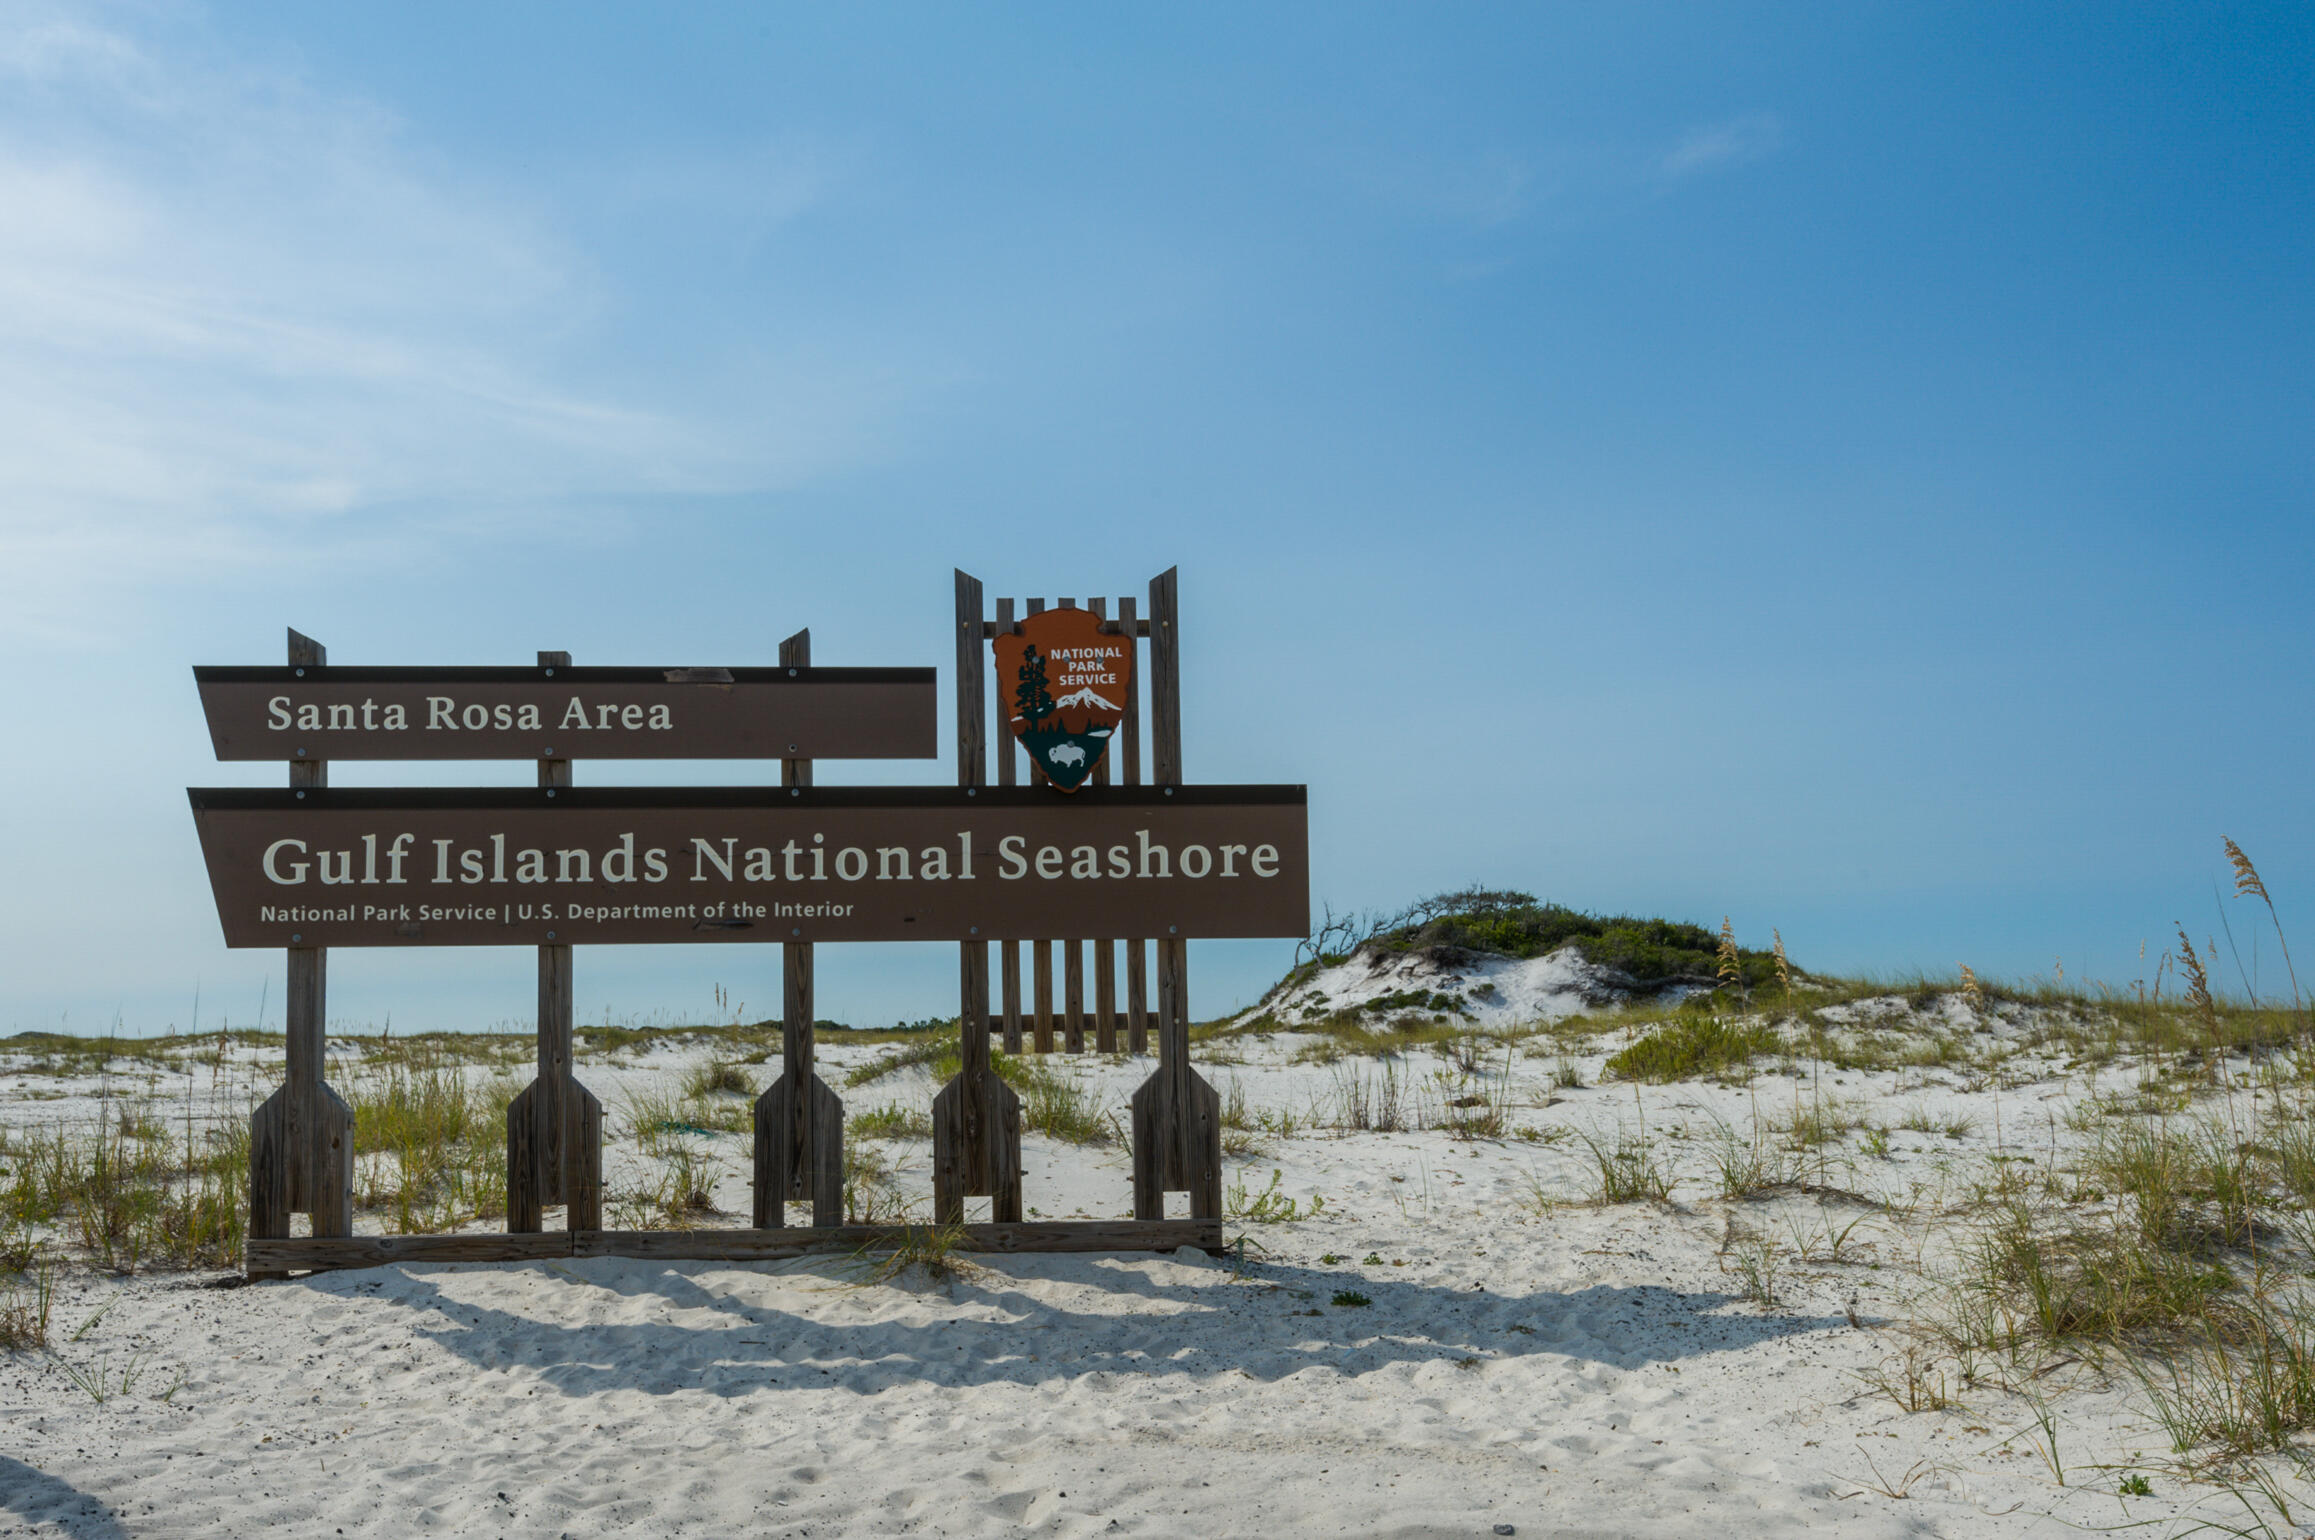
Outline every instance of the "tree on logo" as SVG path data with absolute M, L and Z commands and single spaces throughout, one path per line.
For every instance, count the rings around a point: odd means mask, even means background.
M 1032 725 L 1055 712 L 1055 703 L 1048 689 L 1046 659 L 1032 643 L 1024 652 L 1022 666 L 1017 672 L 1016 715 Z

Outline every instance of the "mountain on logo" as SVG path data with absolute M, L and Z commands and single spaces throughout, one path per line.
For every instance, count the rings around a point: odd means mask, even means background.
M 1087 686 L 1059 698 L 1055 703 L 1055 710 L 1080 709 L 1096 709 L 1104 711 L 1118 711 L 1120 707 L 1095 692 L 1092 687 Z

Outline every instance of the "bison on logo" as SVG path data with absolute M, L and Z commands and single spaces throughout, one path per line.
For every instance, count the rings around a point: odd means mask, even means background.
M 1101 633 L 1099 619 L 1088 610 L 1069 608 L 1045 611 L 1025 618 L 1015 632 L 994 638 L 999 690 L 1010 728 L 1057 790 L 1073 792 L 1094 773 L 1124 715 L 1135 650 L 1132 638 Z

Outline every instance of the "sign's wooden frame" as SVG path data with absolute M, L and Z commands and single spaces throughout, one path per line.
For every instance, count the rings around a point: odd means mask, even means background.
M 783 1073 L 755 1102 L 753 1228 L 658 1232 L 602 1228 L 601 1103 L 574 1075 L 571 945 L 539 945 L 537 1075 L 508 1108 L 508 1233 L 355 1237 L 351 1228 L 352 1119 L 324 1078 L 326 953 L 318 946 L 288 949 L 286 1082 L 254 1115 L 246 1270 L 251 1279 L 384 1263 L 608 1256 L 739 1261 L 903 1243 L 922 1226 L 849 1226 L 841 1221 L 843 1103 L 815 1072 L 812 943 L 783 941 Z M 1156 948 L 1158 1069 L 1132 1096 L 1133 1220 L 1024 1221 L 1019 1099 L 991 1065 L 990 1036 L 1001 1029 L 1007 1052 L 1024 1051 L 1020 941 L 1002 942 L 1003 1014 L 990 1012 L 990 941 L 960 941 L 961 1070 L 934 1100 L 934 1223 L 964 1249 L 987 1251 L 1160 1250 L 1222 1247 L 1219 1094 L 1189 1064 L 1185 938 L 1063 939 L 1067 995 L 1061 1042 L 1071 1052 L 1085 1049 L 1084 955 L 1095 948 L 1094 1047 L 1144 1053 L 1151 1025 L 1144 946 Z M 1129 596 L 1110 621 L 1104 600 L 1088 601 L 1106 632 L 1149 642 L 1151 785 L 1182 786 L 1177 572 L 1171 568 L 1150 583 L 1148 619 Z M 999 599 L 989 619 L 978 579 L 956 572 L 959 787 L 986 787 L 989 769 L 988 641 L 1015 621 L 1015 600 Z M 1135 669 L 1119 738 L 1092 783 L 1141 784 L 1140 669 Z M 1055 1048 L 1051 941 L 1035 942 L 1034 1049 Z M 327 787 L 326 759 L 291 760 L 292 788 Z M 290 668 L 325 666 L 322 644 L 290 631 Z M 780 644 L 782 670 L 810 669 L 808 630 Z M 1019 784 L 1014 738 L 999 732 L 998 785 Z M 571 786 L 570 760 L 538 761 L 541 788 Z M 782 760 L 783 787 L 812 785 L 811 759 Z M 1126 1009 L 1117 1009 L 1114 945 L 1126 947 Z M 789 1201 L 812 1202 L 811 1228 L 784 1224 Z M 965 1223 L 965 1198 L 989 1198 L 990 1221 Z M 1190 1217 L 1167 1219 L 1166 1193 L 1187 1192 Z M 564 1205 L 567 1229 L 544 1232 L 544 1209 Z M 540 652 L 540 670 L 569 670 L 569 653 Z M 311 1236 L 290 1235 L 291 1213 L 311 1215 Z

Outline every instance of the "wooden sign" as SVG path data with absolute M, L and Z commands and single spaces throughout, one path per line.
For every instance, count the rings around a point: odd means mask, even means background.
M 1102 632 L 1100 618 L 1087 609 L 1061 608 L 1030 615 L 1013 631 L 993 638 L 1000 700 L 1010 729 L 1057 790 L 1073 792 L 1087 781 L 1106 753 L 1125 712 L 1134 655 L 1132 638 Z
M 670 788 L 193 790 L 189 793 L 228 947 L 1034 939 L 1048 936 L 1301 937 L 1308 932 L 1307 825 L 1304 787 L 1090 787 L 1064 802 L 1033 788 Z
M 928 668 L 475 668 L 315 667 L 198 667 L 193 670 L 219 760 L 744 759 L 875 759 L 936 757 L 936 672 Z

